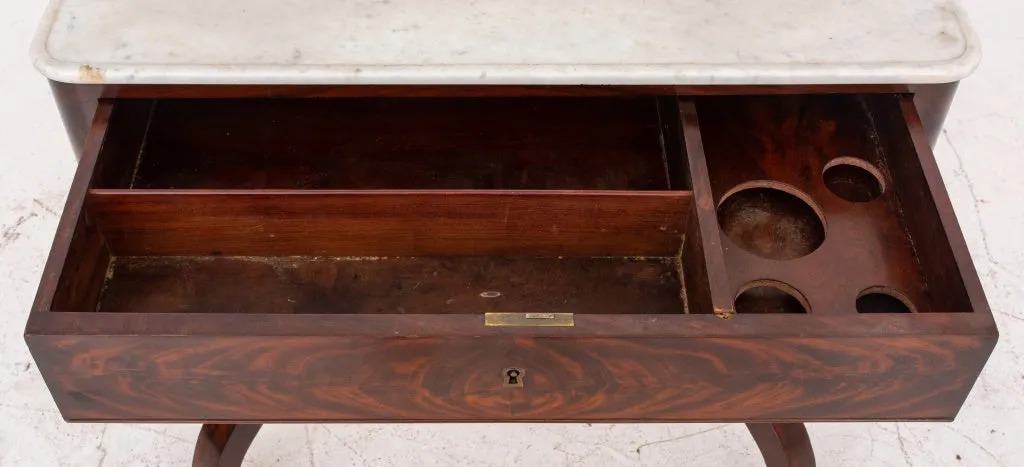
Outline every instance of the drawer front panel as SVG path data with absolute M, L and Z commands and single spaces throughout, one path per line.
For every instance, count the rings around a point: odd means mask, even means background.
M 960 336 L 932 337 L 816 339 L 608 338 L 575 339 L 490 336 L 475 338 L 417 338 L 395 339 L 308 337 L 32 337 L 33 352 L 65 418 L 75 421 L 229 421 L 704 421 L 879 419 L 894 420 L 953 419 L 977 375 L 962 368 L 980 368 L 994 345 L 994 340 Z M 504 375 L 508 367 L 522 370 L 522 387 L 507 387 Z

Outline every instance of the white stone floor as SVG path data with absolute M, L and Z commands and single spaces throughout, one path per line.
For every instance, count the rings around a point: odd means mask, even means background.
M 809 429 L 820 466 L 1024 466 L 1024 308 L 1024 242 L 1020 238 L 1024 225 L 1024 25 L 1024 4 L 1011 0 L 973 0 L 964 2 L 982 38 L 985 59 L 976 74 L 962 83 L 936 154 L 942 173 L 1002 334 L 998 346 L 955 423 L 896 423 L 812 424 Z M 28 353 L 21 334 L 74 170 L 74 161 L 44 79 L 30 67 L 27 49 L 45 0 L 10 0 L 0 3 L 0 305 L 0 466 L 188 466 L 198 425 L 96 425 L 63 423 Z M 265 427 L 251 448 L 245 464 L 259 466 L 631 466 L 759 466 L 758 452 L 742 425 L 538 425 L 448 425 L 294 425 Z

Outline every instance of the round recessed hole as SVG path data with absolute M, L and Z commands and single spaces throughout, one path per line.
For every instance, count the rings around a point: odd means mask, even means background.
M 735 299 L 734 304 L 737 313 L 753 313 L 758 314 L 781 313 L 807 313 L 810 307 L 808 303 L 801 293 L 791 286 L 783 282 L 772 280 L 756 280 L 743 285 Z
M 881 172 L 873 165 L 863 160 L 850 157 L 841 157 L 832 160 L 826 164 L 822 174 L 826 186 L 834 195 L 851 202 L 867 202 L 878 198 L 884 193 L 885 187 Z
M 897 290 L 888 287 L 878 286 L 866 289 L 859 294 L 856 300 L 856 308 L 859 313 L 910 313 L 915 312 L 914 306 L 906 296 Z
M 781 183 L 764 181 L 746 183 L 738 186 L 725 195 L 717 210 L 718 221 L 726 236 L 744 250 L 759 257 L 777 260 L 789 260 L 804 256 L 814 251 L 823 243 L 826 233 L 821 211 L 808 196 L 795 188 Z

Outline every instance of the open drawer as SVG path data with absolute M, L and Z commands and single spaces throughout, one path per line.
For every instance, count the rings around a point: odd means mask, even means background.
M 64 417 L 76 421 L 591 421 L 751 421 L 858 419 L 952 419 L 996 343 L 996 330 L 910 98 L 893 95 L 830 95 L 826 96 L 373 99 L 113 100 L 101 101 L 26 331 L 28 344 Z

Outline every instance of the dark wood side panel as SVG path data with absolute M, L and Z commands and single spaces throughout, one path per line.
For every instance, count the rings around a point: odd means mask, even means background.
M 661 141 L 669 188 L 673 190 L 688 190 L 692 189 L 690 182 L 691 177 L 688 170 L 686 149 L 684 144 L 678 104 L 678 99 L 674 97 L 665 97 L 657 99 L 658 118 L 661 125 Z
M 109 261 L 109 255 L 95 226 L 89 224 L 82 214 L 85 199 L 97 161 L 97 157 L 113 112 L 113 105 L 109 102 L 96 104 L 94 115 L 90 112 L 89 119 L 92 123 L 86 136 L 82 138 L 81 152 L 76 154 L 81 159 L 71 186 L 29 315 L 25 331 L 26 341 L 38 367 L 37 352 L 43 349 L 35 346 L 31 335 L 48 326 L 50 311 L 55 304 L 83 311 L 92 311 L 99 294 L 103 276 L 96 277 L 99 271 L 105 271 L 105 261 Z M 58 391 L 58 383 L 50 379 L 51 373 L 48 368 L 39 367 L 44 380 L 52 395 Z M 68 119 L 67 109 L 61 108 L 66 126 L 71 124 Z M 75 118 L 85 118 L 80 109 L 74 109 Z M 72 127 L 68 126 L 69 133 L 75 145 Z M 69 257 L 75 262 L 74 266 L 68 267 Z M 58 96 L 58 105 L 67 104 Z
M 917 254 L 925 284 L 934 301 L 948 311 L 972 311 L 986 313 L 990 312 L 957 222 L 920 119 L 910 96 L 864 96 L 877 110 L 873 121 L 883 149 L 893 181 L 893 190 L 902 207 L 903 222 Z
M 928 140 L 925 139 L 928 129 L 920 120 L 930 114 L 916 110 L 914 101 L 904 98 L 900 100 L 901 111 L 910 131 L 911 140 L 919 157 L 920 169 L 929 188 L 935 209 L 953 256 L 969 300 L 975 312 L 990 315 L 991 311 L 975 267 L 958 222 Z M 997 336 L 994 320 L 988 315 L 984 320 L 993 327 L 993 336 Z
M 671 256 L 678 252 L 689 209 L 689 192 L 529 192 L 411 191 L 397 192 L 237 191 L 229 192 L 92 190 L 87 204 L 96 215 L 114 255 L 244 255 L 267 256 L 300 255 L 359 256 L 523 255 Z
M 92 214 L 83 209 L 87 189 L 99 180 L 128 177 L 140 149 L 151 101 L 137 100 L 115 106 L 107 100 L 100 103 L 84 149 L 85 155 L 76 172 L 38 292 L 35 306 L 47 309 L 53 307 L 69 311 L 92 311 L 96 308 L 111 257 L 110 252 Z M 107 129 L 112 126 L 135 130 L 122 137 L 108 138 Z
M 922 125 L 931 147 L 935 147 L 943 129 L 943 125 L 960 82 L 947 83 L 916 85 L 909 90 L 913 93 L 913 102 L 919 114 Z
M 80 312 L 96 310 L 111 259 L 110 253 L 94 221 L 88 213 L 78 216 L 78 221 L 67 250 L 67 256 L 72 259 L 65 263 L 52 299 L 52 307 L 63 310 Z
M 691 421 L 948 420 L 954 417 L 993 346 L 994 340 L 975 336 L 929 336 L 873 338 L 781 338 L 777 339 L 695 338 L 620 339 L 616 338 L 528 338 L 511 335 L 471 337 L 204 337 L 126 336 L 29 336 L 29 341 L 65 418 L 72 421 L 193 421 L 216 422 L 290 421 Z M 526 370 L 524 388 L 502 387 L 502 370 L 512 365 Z
M 69 295 L 88 295 L 88 292 L 60 292 L 64 297 L 57 297 L 60 283 L 77 289 L 77 284 L 94 282 L 93 273 L 98 266 L 94 264 L 85 264 L 97 260 L 104 254 L 99 251 L 102 246 L 102 239 L 94 226 L 88 225 L 82 214 L 86 196 L 97 162 L 97 156 L 104 141 L 104 136 L 113 113 L 113 104 L 105 102 L 96 109 L 94 120 L 84 144 L 83 157 L 76 171 L 43 273 L 30 316 L 29 325 L 52 307 L 55 300 L 66 304 L 71 301 Z M 65 270 L 68 259 L 78 260 L 75 251 L 91 252 L 86 255 L 79 266 Z
M 143 99 L 111 102 L 114 107 L 107 130 L 103 135 L 103 139 L 90 182 L 90 188 L 114 186 L 128 186 L 131 182 L 140 160 L 155 106 L 155 101 Z
M 50 88 L 76 159 L 81 159 L 85 150 L 86 141 L 99 104 L 98 101 L 104 89 L 102 85 L 89 85 L 65 83 L 49 80 Z

